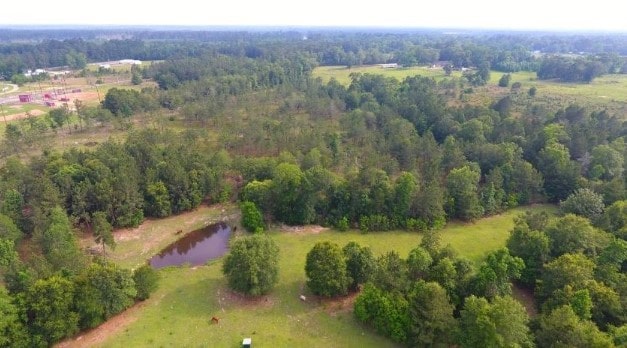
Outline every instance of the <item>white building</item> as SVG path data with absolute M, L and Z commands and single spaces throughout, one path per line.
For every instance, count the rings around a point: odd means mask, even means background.
M 119 64 L 127 64 L 136 65 L 140 65 L 143 63 L 139 60 L 125 59 L 119 61 Z

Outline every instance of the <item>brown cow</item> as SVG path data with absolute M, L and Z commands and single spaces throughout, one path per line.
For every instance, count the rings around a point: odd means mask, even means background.
M 213 316 L 211 319 L 211 323 L 219 324 L 219 322 L 220 318 Z

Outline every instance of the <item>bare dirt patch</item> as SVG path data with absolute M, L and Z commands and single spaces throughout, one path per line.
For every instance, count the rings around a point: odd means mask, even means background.
M 356 298 L 359 294 L 359 292 L 353 292 L 345 296 L 328 299 L 326 298 L 319 298 L 318 300 L 321 304 L 325 312 L 332 316 L 336 316 L 336 315 L 349 312 L 353 310 Z
M 77 93 L 72 93 L 68 94 L 68 98 L 72 101 L 76 99 L 86 102 L 94 101 L 98 101 L 100 97 L 98 92 L 94 90 L 86 91 L 82 90 L 84 91 Z M 102 97 L 104 97 L 104 94 L 102 94 Z
M 18 113 L 10 115 L 4 116 L 3 116 L 7 121 L 11 121 L 16 120 L 27 118 L 28 116 L 27 112 L 21 112 L 23 113 Z M 28 112 L 31 116 L 40 116 L 44 114 L 45 114 L 45 112 L 37 109 L 32 110 Z M 18 108 L 21 106 L 10 106 L 13 107 Z
M 292 226 L 284 225 L 280 227 L 280 231 L 283 232 L 292 233 L 298 235 L 319 234 L 330 229 L 328 228 L 317 225 Z
M 91 347 L 101 343 L 111 336 L 121 331 L 131 323 L 137 319 L 137 312 L 141 310 L 146 304 L 145 302 L 139 302 L 132 307 L 117 315 L 109 319 L 99 326 L 91 330 L 82 333 L 72 338 L 62 341 L 54 346 L 58 348 L 68 348 Z
M 532 290 L 526 288 L 515 284 L 512 288 L 512 293 L 514 298 L 520 302 L 525 308 L 530 318 L 533 318 L 537 316 L 538 312 Z
M 216 291 L 216 296 L 222 312 L 224 312 L 225 308 L 236 307 L 245 307 L 268 308 L 273 306 L 275 301 L 272 296 L 268 295 L 258 296 L 257 297 L 247 296 L 237 293 L 229 289 L 223 288 Z

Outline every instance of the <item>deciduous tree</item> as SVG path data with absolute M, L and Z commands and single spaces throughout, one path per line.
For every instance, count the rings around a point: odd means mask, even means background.
M 270 292 L 278 280 L 279 272 L 278 264 L 279 256 L 279 249 L 275 242 L 269 237 L 261 235 L 254 235 L 235 239 L 231 244 L 229 254 L 225 257 L 222 270 L 228 281 L 229 286 L 234 290 L 248 295 L 257 296 Z
M 144 265 L 134 270 L 133 274 L 133 278 L 137 292 L 136 299 L 142 301 L 148 299 L 150 296 L 158 287 L 159 275 L 153 268 L 148 265 Z
M 348 274 L 346 261 L 341 249 L 337 244 L 326 241 L 317 243 L 307 254 L 305 269 L 307 280 L 307 285 L 314 294 L 327 297 L 331 297 L 346 294 L 352 281 Z
M 527 325 L 529 318 L 525 309 L 520 303 L 511 297 L 495 297 L 492 303 L 483 298 L 472 295 L 465 299 L 463 308 L 460 315 L 460 343 L 462 347 L 476 348 L 491 347 L 534 347 L 532 337 Z
M 349 242 L 344 246 L 342 250 L 346 260 L 347 274 L 351 279 L 350 290 L 357 290 L 359 285 L 364 284 L 371 279 L 376 267 L 376 261 L 370 248 L 361 246 L 355 242 Z

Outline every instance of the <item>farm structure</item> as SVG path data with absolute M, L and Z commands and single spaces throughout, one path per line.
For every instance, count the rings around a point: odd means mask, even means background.
M 21 94 L 23 95 L 19 95 L 19 101 L 23 103 L 32 102 L 33 100 L 33 96 L 30 94 Z

